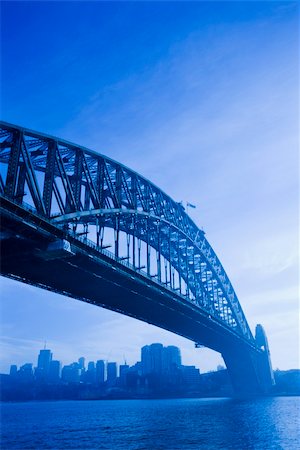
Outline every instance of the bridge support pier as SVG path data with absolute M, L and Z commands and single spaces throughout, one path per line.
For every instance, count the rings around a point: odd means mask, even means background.
M 270 393 L 271 390 L 275 383 L 271 364 L 270 355 L 267 339 L 264 329 L 261 325 L 257 325 L 255 338 L 258 346 L 260 347 L 261 351 L 260 353 L 250 349 L 246 345 L 238 344 L 226 349 L 222 354 L 224 360 L 228 370 L 236 396 L 240 397 L 244 397 L 256 395 L 264 395 Z

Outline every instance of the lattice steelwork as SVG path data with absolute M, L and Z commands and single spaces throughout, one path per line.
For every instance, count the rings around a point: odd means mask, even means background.
M 130 169 L 107 157 L 59 139 L 1 122 L 0 133 L 1 195 L 27 208 L 29 207 L 38 215 L 65 229 L 67 233 L 119 261 L 136 271 L 177 293 L 178 296 L 191 302 L 247 339 L 253 342 L 253 337 L 231 283 L 214 251 L 208 242 L 203 231 L 198 228 L 181 206 L 149 181 Z

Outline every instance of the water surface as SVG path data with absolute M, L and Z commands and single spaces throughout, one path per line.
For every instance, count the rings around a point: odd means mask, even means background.
M 166 449 L 182 449 L 186 450 L 199 449 L 273 449 L 300 450 L 300 397 L 277 397 L 243 401 L 228 399 L 175 399 L 151 400 L 71 401 L 14 403 L 5 403 L 1 405 L 2 413 L 2 449 L 114 449 L 143 449 L 147 450 Z

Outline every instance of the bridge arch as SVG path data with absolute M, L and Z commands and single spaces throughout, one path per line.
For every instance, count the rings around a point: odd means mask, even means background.
M 26 189 L 31 198 L 31 203 L 37 212 L 59 226 L 69 226 L 74 236 L 81 235 L 90 236 L 90 229 L 93 224 L 97 228 L 92 238 L 101 250 L 105 227 L 115 230 L 114 256 L 119 258 L 119 232 L 125 233 L 134 248 L 131 253 L 133 266 L 149 275 L 154 262 L 151 258 L 151 249 L 156 250 L 156 274 L 152 274 L 154 279 L 172 287 L 179 292 L 248 340 L 254 341 L 253 337 L 238 299 L 225 270 L 201 229 L 193 222 L 180 203 L 175 201 L 151 182 L 134 171 L 110 158 L 66 141 L 6 124 L 2 124 L 0 162 L 7 165 L 6 181 L 2 180 L 3 194 L 14 197 L 18 203 L 24 203 Z M 146 260 L 145 267 L 141 267 L 141 242 L 145 243 Z M 131 259 L 129 253 L 121 258 Z M 179 281 L 175 287 L 175 277 Z
M 2 267 L 2 274 L 30 283 L 131 315 L 161 326 L 191 339 L 207 338 L 208 346 L 221 351 L 239 390 L 244 389 L 242 377 L 251 379 L 248 389 L 256 390 L 262 378 L 259 373 L 269 365 L 265 357 L 266 350 L 261 349 L 253 337 L 237 296 L 222 265 L 202 230 L 193 222 L 180 203 L 175 201 L 144 177 L 110 158 L 69 142 L 24 128 L 0 122 L 0 189 L 3 215 L 5 219 L 3 236 L 8 248 L 11 241 L 17 249 L 21 241 L 24 252 L 24 258 L 17 267 L 14 259 L 9 254 Z M 120 283 L 126 279 L 127 298 L 131 305 L 127 308 L 116 299 L 121 292 L 121 284 L 114 283 L 115 298 L 111 300 L 91 299 L 96 295 L 91 286 L 77 286 L 73 288 L 45 271 L 47 267 L 55 268 L 52 257 L 44 256 L 57 239 L 68 242 L 72 247 L 76 264 L 69 260 L 56 262 L 68 273 L 79 273 L 82 280 L 100 279 L 109 287 L 114 277 L 109 271 L 118 270 L 108 260 L 118 263 Z M 170 323 L 166 324 L 156 315 L 149 310 L 152 297 L 158 300 L 157 307 L 160 312 L 170 314 Z M 113 234 L 112 250 L 107 251 L 104 235 L 109 229 Z M 34 262 L 34 270 L 26 266 L 26 255 L 29 251 Z M 130 300 L 130 296 L 142 299 L 148 310 Z M 178 329 L 178 319 L 172 301 L 184 319 Z M 19 226 L 24 227 L 22 242 L 17 230 Z M 269 373 L 264 378 L 265 387 L 271 383 Z M 95 264 L 90 262 L 90 246 L 93 250 Z M 110 268 L 103 271 L 96 261 Z M 88 270 L 81 270 L 80 263 L 87 265 Z M 204 333 L 200 325 L 208 330 L 208 338 Z M 45 261 L 41 264 L 45 269 L 39 267 L 40 257 Z M 122 274 L 121 265 L 126 266 L 126 271 Z M 142 277 L 150 281 L 143 284 Z M 104 281 L 103 272 L 108 275 Z M 164 288 L 157 289 L 154 284 Z

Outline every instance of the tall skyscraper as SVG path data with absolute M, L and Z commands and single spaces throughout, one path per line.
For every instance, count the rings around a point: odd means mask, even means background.
M 117 376 L 117 363 L 115 362 L 108 362 L 107 365 L 107 381 L 110 385 L 111 384 L 115 383 Z
M 38 362 L 37 367 L 35 371 L 35 375 L 37 380 L 42 383 L 46 382 L 48 378 L 50 366 L 50 364 L 52 360 L 52 354 L 50 350 L 48 349 L 44 349 L 39 351 Z
M 33 372 L 33 368 L 31 363 L 26 363 L 20 367 L 19 374 L 19 379 L 23 382 L 32 382 L 34 381 Z
M 168 346 L 163 348 L 163 373 L 165 373 L 169 374 L 181 366 L 181 357 L 180 350 L 178 347 L 174 346 Z
M 126 381 L 128 370 L 129 372 L 129 365 L 125 364 L 121 365 L 120 364 L 119 370 L 120 382 L 122 386 L 124 386 L 126 385 Z
M 95 365 L 94 361 L 90 361 L 88 364 L 88 371 L 94 371 L 95 369 Z
M 78 363 L 73 363 L 71 364 L 63 367 L 62 372 L 62 380 L 69 383 L 79 383 L 80 379 L 80 372 L 81 370 Z
M 145 375 L 151 373 L 151 364 L 150 347 L 151 346 L 147 345 L 141 348 L 141 358 L 142 374 Z
M 60 361 L 56 360 L 52 360 L 50 363 L 49 369 L 48 376 L 47 378 L 50 383 L 58 383 L 60 379 L 61 365 Z
M 17 376 L 17 370 L 18 372 L 17 365 L 11 365 L 10 368 L 10 376 L 15 377 Z
M 90 383 L 95 384 L 96 380 L 96 369 L 94 361 L 90 361 L 88 364 L 88 368 L 86 372 L 84 374 L 84 378 L 86 382 Z
M 84 357 L 80 357 L 78 360 L 78 363 L 81 370 L 84 370 L 85 368 L 85 359 Z
M 52 359 L 52 354 L 50 350 L 48 349 L 43 349 L 42 351 L 41 349 L 38 358 L 38 366 L 37 364 L 38 369 L 41 369 L 47 373 L 49 371 L 50 363 Z
M 103 360 L 98 360 L 96 363 L 96 383 L 98 384 L 100 384 L 104 383 L 105 377 L 105 364 Z
M 162 374 L 163 350 L 163 345 L 159 343 L 154 343 L 149 346 L 144 346 L 141 350 L 141 354 L 142 370 L 144 376 L 151 373 Z

